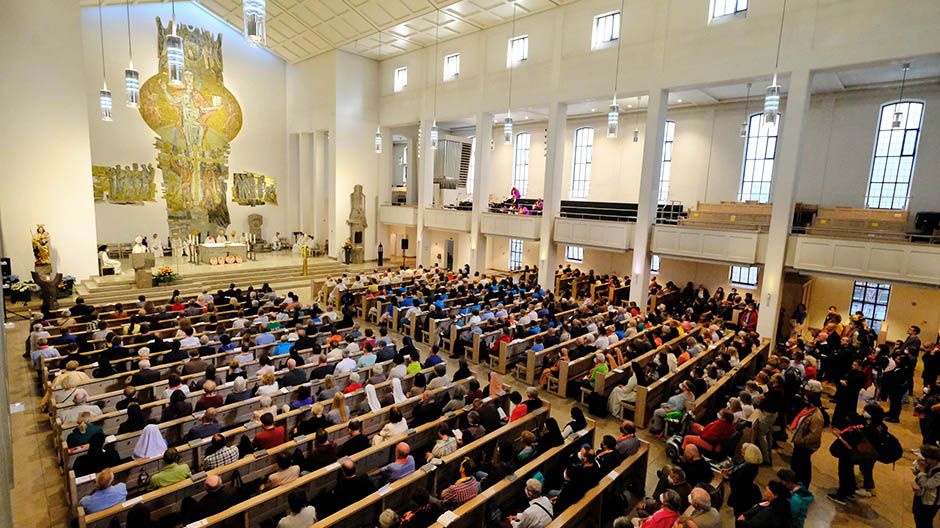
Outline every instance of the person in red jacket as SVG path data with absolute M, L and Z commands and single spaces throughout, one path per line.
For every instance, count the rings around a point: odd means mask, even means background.
M 756 332 L 758 320 L 758 313 L 754 305 L 749 303 L 739 315 L 738 323 L 741 330 L 752 332 Z
M 660 496 L 661 507 L 654 513 L 640 522 L 639 526 L 643 528 L 672 528 L 676 520 L 680 517 L 681 499 L 676 491 L 671 489 L 666 489 Z
M 252 443 L 253 446 L 258 449 L 270 449 L 279 445 L 285 442 L 285 430 L 283 426 L 275 426 L 274 417 L 271 413 L 265 413 L 260 419 L 263 430 L 257 433 Z
M 523 402 L 521 394 L 517 391 L 513 391 L 509 397 L 510 400 L 514 406 L 510 414 L 508 422 L 511 422 L 519 419 L 525 416 L 528 410 L 526 404 Z
M 682 445 L 682 449 L 691 444 L 708 451 L 713 451 L 719 446 L 735 432 L 734 415 L 729 409 L 725 408 L 719 412 L 719 418 L 705 426 L 695 423 L 691 424 L 690 434 L 684 437 Z

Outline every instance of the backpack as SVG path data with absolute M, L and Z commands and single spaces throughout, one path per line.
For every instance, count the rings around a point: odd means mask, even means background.
M 886 431 L 873 442 L 877 455 L 877 461 L 884 464 L 893 464 L 903 456 L 903 449 L 899 441 L 894 435 Z

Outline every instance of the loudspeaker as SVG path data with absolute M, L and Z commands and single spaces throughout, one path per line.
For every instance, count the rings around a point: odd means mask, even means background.
M 404 238 L 402 239 L 401 240 L 401 248 L 403 251 L 409 249 L 409 239 L 405 238 Z
M 0 278 L 2 278 L 2 282 L 7 282 L 10 278 L 12 274 L 12 267 L 10 258 L 5 257 L 0 259 Z

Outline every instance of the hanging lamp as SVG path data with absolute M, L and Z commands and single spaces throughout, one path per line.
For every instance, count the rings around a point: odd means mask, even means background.
M 184 51 L 184 46 L 182 38 L 177 35 L 177 27 L 175 15 L 175 0 L 171 0 L 172 17 L 170 34 L 166 36 L 164 44 L 167 60 L 167 73 L 169 86 L 180 87 L 184 86 L 183 79 L 183 75 L 185 66 Z
M 129 0 L 126 0 L 126 12 L 128 36 L 129 65 L 124 74 L 126 94 L 126 106 L 130 108 L 137 108 L 139 105 L 140 89 L 139 72 L 134 68 L 131 37 L 131 29 L 129 9 Z
M 749 102 L 749 98 L 750 90 L 752 85 L 749 81 L 746 86 L 746 95 L 744 113 L 744 119 L 741 124 L 739 130 L 739 135 L 741 138 L 745 138 L 747 134 L 748 122 L 749 118 L 748 113 Z
M 102 121 L 112 122 L 112 96 L 110 91 L 107 86 L 106 79 L 106 69 L 104 49 L 102 10 L 102 2 L 99 0 L 98 4 L 99 18 L 99 29 L 101 52 L 101 57 L 103 86 L 99 93 L 99 100 L 100 112 Z
M 893 115 L 892 128 L 897 129 L 902 127 L 903 114 L 900 110 L 900 104 L 903 100 L 903 96 L 907 73 L 910 67 L 909 61 L 902 64 L 902 77 L 898 101 L 895 105 L 895 111 Z
M 433 114 L 432 125 L 430 131 L 430 145 L 432 149 L 436 149 L 438 146 L 439 133 L 436 121 L 437 95 L 437 71 L 439 43 L 440 9 L 436 9 L 435 43 L 434 58 L 434 73 L 432 80 L 434 84 L 433 103 Z
M 512 85 L 513 83 L 513 73 L 515 62 L 513 55 L 514 51 L 513 49 L 515 34 L 516 4 L 516 0 L 511 0 L 513 5 L 510 46 L 509 50 L 510 56 L 509 88 L 508 95 L 507 115 L 504 121 L 503 131 L 504 139 L 504 143 L 511 145 L 513 141 L 513 121 L 511 115 Z
M 618 89 L 622 39 L 618 36 L 617 57 L 614 81 L 613 99 L 608 111 L 607 122 L 607 138 L 617 138 L 619 133 L 619 126 L 620 108 L 617 102 L 617 93 Z M 622 31 L 624 0 L 621 0 L 621 3 L 619 19 L 621 27 L 620 27 L 617 35 L 622 35 Z
M 635 113 L 635 126 L 633 132 L 633 142 L 638 142 L 639 138 L 638 121 L 638 117 L 640 106 L 640 98 L 641 97 L 637 96 L 636 101 L 636 107 L 637 109 Z
M 376 154 L 381 154 L 383 147 L 383 140 L 381 132 L 380 124 L 377 125 L 374 142 Z M 382 33 L 380 28 L 379 31 L 379 39 L 378 60 L 381 61 L 382 47 Z
M 780 94 L 780 87 L 777 81 L 777 76 L 784 23 L 787 5 L 787 0 L 784 0 L 783 5 L 779 29 L 774 70 L 773 81 L 766 89 L 765 94 L 763 118 L 766 124 L 776 124 L 777 118 L 779 112 Z
M 266 4 L 265 0 L 244 0 L 243 5 L 244 33 L 246 38 L 252 45 L 259 46 L 264 46 L 266 43 Z

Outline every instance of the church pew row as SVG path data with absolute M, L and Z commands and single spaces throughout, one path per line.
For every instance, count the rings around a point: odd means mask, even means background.
M 548 402 L 543 402 L 543 406 L 532 414 L 505 425 L 477 440 L 458 449 L 453 453 L 444 457 L 441 465 L 426 464 L 411 475 L 392 484 L 385 490 L 380 490 L 345 508 L 329 516 L 319 519 L 314 528 L 326 528 L 332 526 L 342 526 L 346 528 L 366 528 L 371 527 L 384 509 L 398 510 L 407 503 L 416 488 L 423 487 L 433 496 L 439 496 L 441 492 L 459 478 L 459 467 L 463 459 L 469 457 L 478 463 L 492 454 L 498 442 L 505 440 L 516 441 L 523 431 L 537 431 L 550 411 Z
M 626 364 L 633 365 L 632 361 L 646 355 L 646 354 L 630 359 L 625 358 L 625 364 L 612 369 L 602 376 L 597 376 L 593 391 L 607 398 L 614 387 L 627 381 L 624 368 Z M 660 331 L 662 325 L 658 324 L 637 333 L 635 336 L 621 340 L 607 347 L 604 352 L 611 351 L 618 347 L 624 347 L 638 339 L 648 339 L 649 335 Z M 656 351 L 655 347 L 652 351 Z
M 235 427 L 252 419 L 253 412 L 260 408 L 260 397 L 256 396 L 243 401 L 223 406 L 217 409 L 217 419 L 223 428 Z M 192 427 L 197 424 L 197 419 L 202 416 L 202 411 L 192 415 L 158 423 L 162 436 L 171 444 L 183 442 Z M 121 458 L 129 458 L 142 431 L 136 431 L 117 436 L 114 445 Z M 63 455 L 64 467 L 72 467 L 75 458 L 87 451 L 87 445 L 65 449 L 63 441 L 60 445 L 64 450 Z M 279 407 L 289 403 L 291 392 L 285 388 L 271 395 L 272 405 Z M 365 397 L 364 390 L 360 390 L 346 395 L 347 405 L 351 411 L 357 408 Z M 307 406 L 285 414 L 284 417 L 290 427 L 296 425 Z M 402 378 L 403 392 L 409 390 L 412 386 L 415 374 Z M 377 389 L 390 391 L 390 380 L 376 386 Z M 322 402 L 326 410 L 330 407 L 326 402 Z M 421 373 L 428 373 L 432 369 L 427 369 Z M 322 382 L 318 382 L 314 383 L 318 387 Z M 339 380 L 344 383 L 345 376 Z
M 633 371 L 644 368 L 648 362 L 652 361 L 658 353 L 665 349 L 678 345 L 691 335 L 696 335 L 702 331 L 702 327 L 696 327 L 685 335 L 679 336 L 629 361 L 631 367 Z M 596 380 L 594 391 L 607 397 L 616 385 L 627 382 L 628 378 L 623 368 L 618 368 L 609 371 L 602 379 Z M 636 403 L 632 404 L 632 408 L 639 409 L 641 405 L 645 405 L 645 402 L 641 402 L 638 395 Z
M 429 325 L 427 333 L 424 331 L 426 319 L 430 316 L 430 311 L 426 302 L 425 302 L 420 312 L 409 317 L 407 317 L 403 323 L 399 325 L 399 330 L 402 334 L 406 335 L 419 342 L 427 343 L 427 337 L 435 329 Z M 473 295 L 451 298 L 443 300 L 444 306 L 442 312 L 446 314 L 460 313 L 461 310 L 465 308 L 470 309 L 471 307 L 481 305 L 482 301 L 481 296 Z M 422 328 L 421 339 L 418 339 L 418 328 Z
M 449 322 L 445 320 L 437 322 L 437 327 L 442 340 L 442 349 L 453 355 L 458 338 L 461 333 L 479 326 L 485 325 L 487 321 L 482 321 L 472 324 L 468 322 L 473 313 L 467 313 L 454 316 Z M 503 306 L 507 313 L 512 315 L 521 314 L 521 310 L 529 303 L 530 299 L 523 297 L 515 300 L 512 304 Z
M 120 410 L 114 409 L 92 419 L 90 423 L 94 423 L 102 427 L 105 434 L 116 434 L 119 426 L 125 420 L 127 413 L 125 408 Z M 151 421 L 158 420 L 169 403 L 169 398 L 162 398 L 162 391 L 153 391 L 155 399 L 139 404 L 145 419 Z M 371 376 L 375 367 L 383 369 L 383 374 L 387 374 L 392 365 L 390 360 L 356 370 L 364 384 Z M 304 379 L 309 379 L 310 372 L 317 367 L 317 361 L 310 351 L 301 354 L 308 362 L 294 369 L 304 373 Z M 252 362 L 255 368 L 250 370 L 246 382 L 246 389 L 249 393 L 260 386 L 260 380 L 252 374 L 251 370 L 256 371 L 258 366 L 257 362 Z M 234 382 L 230 380 L 217 386 L 216 392 L 224 398 L 233 392 Z M 323 383 L 323 379 L 306 382 L 290 388 L 292 392 L 303 386 L 310 386 L 313 396 Z M 204 395 L 204 389 L 190 391 L 186 399 L 194 408 L 199 399 Z M 349 373 L 334 376 L 336 387 L 343 389 L 348 383 Z M 62 441 L 76 424 L 62 424 Z M 285 368 L 275 371 L 275 376 L 278 380 L 289 371 Z M 204 372 L 189 377 L 199 381 L 203 378 Z M 229 369 L 225 367 L 218 370 L 216 374 L 223 374 Z M 327 363 L 335 367 L 338 359 Z M 351 359 L 356 359 L 362 353 L 351 355 Z M 433 369 L 426 369 L 422 372 L 430 373 Z M 287 388 L 282 386 L 280 390 Z M 139 391 L 138 396 L 143 392 Z
M 694 367 L 699 365 L 706 366 L 716 357 L 722 347 L 733 339 L 734 333 L 730 331 L 724 337 L 693 358 L 678 366 L 676 371 L 668 373 L 646 386 L 637 386 L 634 422 L 638 428 L 645 428 L 656 409 L 673 395 L 681 382 L 690 378 Z
M 562 349 L 573 345 L 582 337 L 589 334 L 583 334 L 582 336 L 576 337 L 566 340 L 537 352 L 527 351 L 527 353 L 524 370 L 517 371 L 517 376 L 527 380 L 526 382 L 531 385 L 535 383 L 537 375 L 537 366 L 542 364 L 546 355 L 554 353 L 560 353 Z M 568 375 L 569 372 L 567 364 L 562 363 L 559 369 L 559 377 L 553 377 L 549 386 L 549 391 L 558 393 L 563 396 L 564 394 L 558 389 L 559 379 L 562 375 L 561 370 L 566 369 L 564 375 Z M 588 333 L 597 336 L 598 331 Z M 532 382 L 527 381 L 531 376 Z
M 739 366 L 727 373 L 714 384 L 703 394 L 691 402 L 686 404 L 687 409 L 692 412 L 697 420 L 713 415 L 719 407 L 724 405 L 725 401 L 723 397 L 734 387 L 742 384 L 747 380 L 753 378 L 757 371 L 765 365 L 769 355 L 769 340 L 764 340 L 757 348 L 740 361 Z
M 588 426 L 576 435 L 572 435 L 561 445 L 548 450 L 485 490 L 469 501 L 448 512 L 443 513 L 431 528 L 485 528 L 488 524 L 487 512 L 498 506 L 503 513 L 510 513 L 506 508 L 524 494 L 526 480 L 537 472 L 547 475 L 560 475 L 564 465 L 581 447 L 584 442 L 593 446 L 595 442 L 595 423 L 588 419 Z
M 522 355 L 533 346 L 536 338 L 539 337 L 543 339 L 548 335 L 548 331 L 543 331 L 536 334 L 529 335 L 521 339 L 515 339 L 509 342 L 501 342 L 497 353 L 489 355 L 489 368 L 501 374 L 506 374 Z
M 504 326 L 493 330 L 485 331 L 480 334 L 473 334 L 473 339 L 471 351 L 469 355 L 469 360 L 475 364 L 479 364 L 483 349 L 491 350 L 494 343 L 498 340 L 502 333 Z M 576 316 L 578 312 L 578 308 L 573 308 L 560 312 L 556 314 L 556 319 L 560 322 L 569 317 Z
M 105 510 L 86 516 L 79 506 L 78 513 L 81 526 L 96 527 L 107 527 L 113 518 L 123 519 L 131 506 L 138 502 L 144 502 L 152 508 L 154 519 L 176 510 L 184 497 L 190 496 L 198 500 L 205 494 L 200 484 L 201 480 L 196 473 L 197 479 L 190 478 L 166 487 L 146 492 Z M 297 449 L 306 454 L 313 448 L 314 434 L 289 440 L 273 449 L 250 454 L 233 463 L 208 471 L 209 474 L 220 475 L 224 484 L 232 484 L 237 476 L 247 482 L 266 478 L 268 474 L 275 470 L 277 455 L 284 452 L 290 453 Z M 399 404 L 386 407 L 358 418 L 362 421 L 364 434 L 371 434 L 380 430 L 388 421 L 388 412 L 396 406 L 407 420 L 411 417 L 414 409 L 421 397 L 412 397 Z M 368 467 L 375 468 L 385 464 L 393 457 L 395 444 L 406 436 L 413 437 L 417 434 L 413 428 L 403 436 L 365 450 L 356 455 L 353 459 L 367 460 Z M 332 477 L 330 483 L 318 482 L 320 486 L 331 485 L 340 466 L 336 463 L 304 476 L 290 484 L 272 490 L 262 495 L 281 493 L 301 480 L 312 481 L 311 476 Z M 348 437 L 348 423 L 331 426 L 326 430 L 331 439 L 341 444 Z M 424 443 L 433 441 L 436 431 L 420 429 L 420 434 L 428 438 L 420 438 Z M 446 391 L 451 391 L 453 387 L 443 387 L 432 392 L 435 396 Z M 276 419 L 281 423 L 281 415 Z
M 637 453 L 628 457 L 605 476 L 577 502 L 562 512 L 557 513 L 546 528 L 591 528 L 601 526 L 609 526 L 614 518 L 625 514 L 632 509 L 633 504 L 626 504 L 627 497 L 632 502 L 645 496 L 645 487 L 649 458 L 649 445 L 641 441 L 641 446 Z
M 566 362 L 564 361 L 560 362 L 557 377 L 554 381 L 555 390 L 553 392 L 562 397 L 567 397 L 568 385 L 589 373 L 594 365 L 594 353 L 590 353 L 580 357 L 576 358 Z M 592 333 L 595 337 L 599 336 L 601 331 L 607 332 L 608 327 L 603 327 Z M 567 342 L 568 346 L 573 343 L 577 338 Z
M 442 310 L 445 316 L 440 318 L 431 318 L 428 324 L 428 330 L 424 335 L 423 343 L 424 342 L 430 345 L 439 344 L 445 334 L 455 321 L 472 315 L 472 309 L 476 306 L 481 306 L 492 305 L 492 302 L 487 302 L 484 294 L 468 302 L 464 303 L 463 306 L 453 306 Z M 527 290 L 516 293 L 517 298 L 510 306 L 505 308 L 524 306 L 530 301 L 533 290 Z
M 224 511 L 193 523 L 201 527 L 228 525 L 234 522 L 239 526 L 257 528 L 264 522 L 283 515 L 287 508 L 287 497 L 293 490 L 302 490 L 309 497 L 318 497 L 331 491 L 336 484 L 340 466 L 338 462 L 305 475 L 292 482 L 262 493 L 239 503 Z M 350 457 L 356 464 L 357 473 L 362 474 L 372 473 L 393 460 L 397 443 L 405 440 L 412 448 L 412 452 L 420 451 L 431 447 L 436 439 L 436 431 L 442 424 L 455 429 L 466 411 L 461 409 L 430 422 L 409 430 L 405 434 L 364 450 Z M 503 408 L 507 406 L 507 398 L 503 395 L 498 397 L 497 405 Z M 376 493 L 386 493 L 394 487 L 393 483 Z M 485 437 L 469 445 L 486 440 Z

